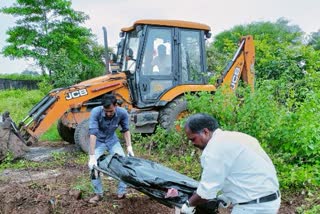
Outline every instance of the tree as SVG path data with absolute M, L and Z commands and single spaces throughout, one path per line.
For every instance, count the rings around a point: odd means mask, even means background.
M 308 45 L 310 45 L 316 50 L 320 50 L 320 29 L 316 32 L 311 33 L 308 39 L 309 41 L 308 40 Z
M 33 58 L 42 70 L 43 74 L 48 73 L 50 75 L 60 76 L 61 71 L 59 68 L 63 67 L 65 72 L 71 71 L 77 74 L 72 76 L 74 77 L 72 83 L 79 81 L 83 75 L 84 78 L 88 76 L 81 73 L 88 72 L 94 76 L 100 75 L 103 71 L 102 48 L 95 42 L 94 37 L 90 30 L 81 26 L 89 17 L 82 12 L 76 11 L 72 9 L 70 0 L 18 0 L 10 7 L 5 7 L 0 10 L 3 13 L 19 17 L 16 22 L 16 26 L 10 28 L 7 32 L 8 37 L 7 41 L 9 45 L 3 48 L 2 52 L 5 56 L 13 58 Z M 62 55 L 65 61 L 61 61 Z M 75 66 L 77 69 L 73 70 Z
M 35 71 L 29 70 L 25 69 L 27 70 L 25 70 L 20 74 L 24 75 L 39 76 L 39 73 Z
M 271 22 L 254 22 L 247 25 L 242 25 L 236 26 L 230 30 L 222 32 L 215 37 L 211 50 L 214 50 L 230 59 L 233 51 L 230 50 L 235 50 L 241 36 L 251 34 L 255 40 L 256 60 L 255 66 L 256 72 L 256 77 L 259 79 L 278 79 L 282 77 L 286 77 L 290 80 L 299 79 L 303 78 L 306 72 L 312 72 L 319 70 L 320 66 L 316 59 L 319 53 L 315 52 L 310 46 L 306 46 L 303 42 L 304 33 L 297 25 L 289 25 L 289 21 L 282 18 L 273 23 Z M 209 54 L 213 55 L 216 53 L 209 53 Z

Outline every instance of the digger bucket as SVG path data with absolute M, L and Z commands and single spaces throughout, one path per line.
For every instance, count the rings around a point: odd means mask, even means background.
M 19 133 L 14 123 L 10 117 L 10 113 L 8 112 L 4 112 L 0 117 L 0 162 L 2 162 L 6 157 L 8 153 L 12 154 L 14 159 L 22 157 L 28 149 L 26 143 Z
M 30 144 L 25 141 L 16 125 L 13 121 L 11 117 L 10 116 L 10 112 L 7 111 L 5 112 L 1 115 L 1 120 L 0 122 L 4 123 L 2 124 L 7 124 L 4 126 L 9 126 L 12 132 L 13 133 L 14 133 L 19 140 L 26 145 L 29 146 Z

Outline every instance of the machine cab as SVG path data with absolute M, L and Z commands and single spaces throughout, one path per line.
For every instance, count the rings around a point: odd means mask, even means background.
M 151 106 L 160 106 L 166 104 L 161 102 L 161 96 L 171 89 L 179 85 L 189 85 L 206 84 L 207 80 L 206 76 L 207 72 L 205 46 L 205 39 L 209 37 L 211 28 L 206 25 L 191 22 L 168 20 L 140 20 L 135 22 L 132 27 L 122 29 L 123 38 L 118 50 L 118 58 L 119 62 L 122 66 L 122 70 L 127 72 L 131 96 L 134 104 L 140 108 Z

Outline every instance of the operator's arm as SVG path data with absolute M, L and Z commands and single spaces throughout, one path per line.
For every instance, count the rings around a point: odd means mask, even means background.
M 158 57 L 156 57 L 152 60 L 151 65 L 154 66 L 159 65 L 159 61 Z

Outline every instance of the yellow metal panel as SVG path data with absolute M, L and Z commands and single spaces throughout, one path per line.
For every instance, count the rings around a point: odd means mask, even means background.
M 244 59 L 245 64 L 244 68 L 245 72 L 242 72 L 242 77 L 244 81 L 248 83 L 252 90 L 254 90 L 254 85 L 255 73 L 254 69 L 255 55 L 255 51 L 253 37 L 250 35 L 245 37 L 246 39 L 246 41 L 244 49 L 244 55 L 245 61 Z
M 113 79 L 122 79 L 126 80 L 126 76 L 124 72 L 120 72 L 122 73 L 112 74 L 108 74 L 94 78 L 87 80 L 81 82 L 73 86 L 76 86 L 74 87 L 80 86 L 80 87 L 84 85 L 88 85 L 104 82 L 109 81 Z
M 171 89 L 162 96 L 160 100 L 165 101 L 170 101 L 177 97 L 178 96 L 187 92 L 205 91 L 216 91 L 216 87 L 213 85 L 181 85 Z
M 144 20 L 137 20 L 132 26 L 120 29 L 124 32 L 126 32 L 134 30 L 137 25 L 141 25 L 145 24 L 150 25 L 166 26 L 173 27 L 179 27 L 184 28 L 197 29 L 202 30 L 209 31 L 212 29 L 207 25 L 199 23 L 186 21 L 174 20 L 164 20 L 150 19 L 146 19 Z
M 223 80 L 222 86 L 223 85 L 227 85 L 231 88 L 234 89 L 237 87 L 239 80 L 240 77 L 242 72 L 243 72 L 244 62 L 244 57 L 241 53 L 233 65 L 230 69 L 230 70 L 227 74 Z M 237 74 L 238 72 L 238 76 Z M 232 85 L 233 84 L 235 85 Z

